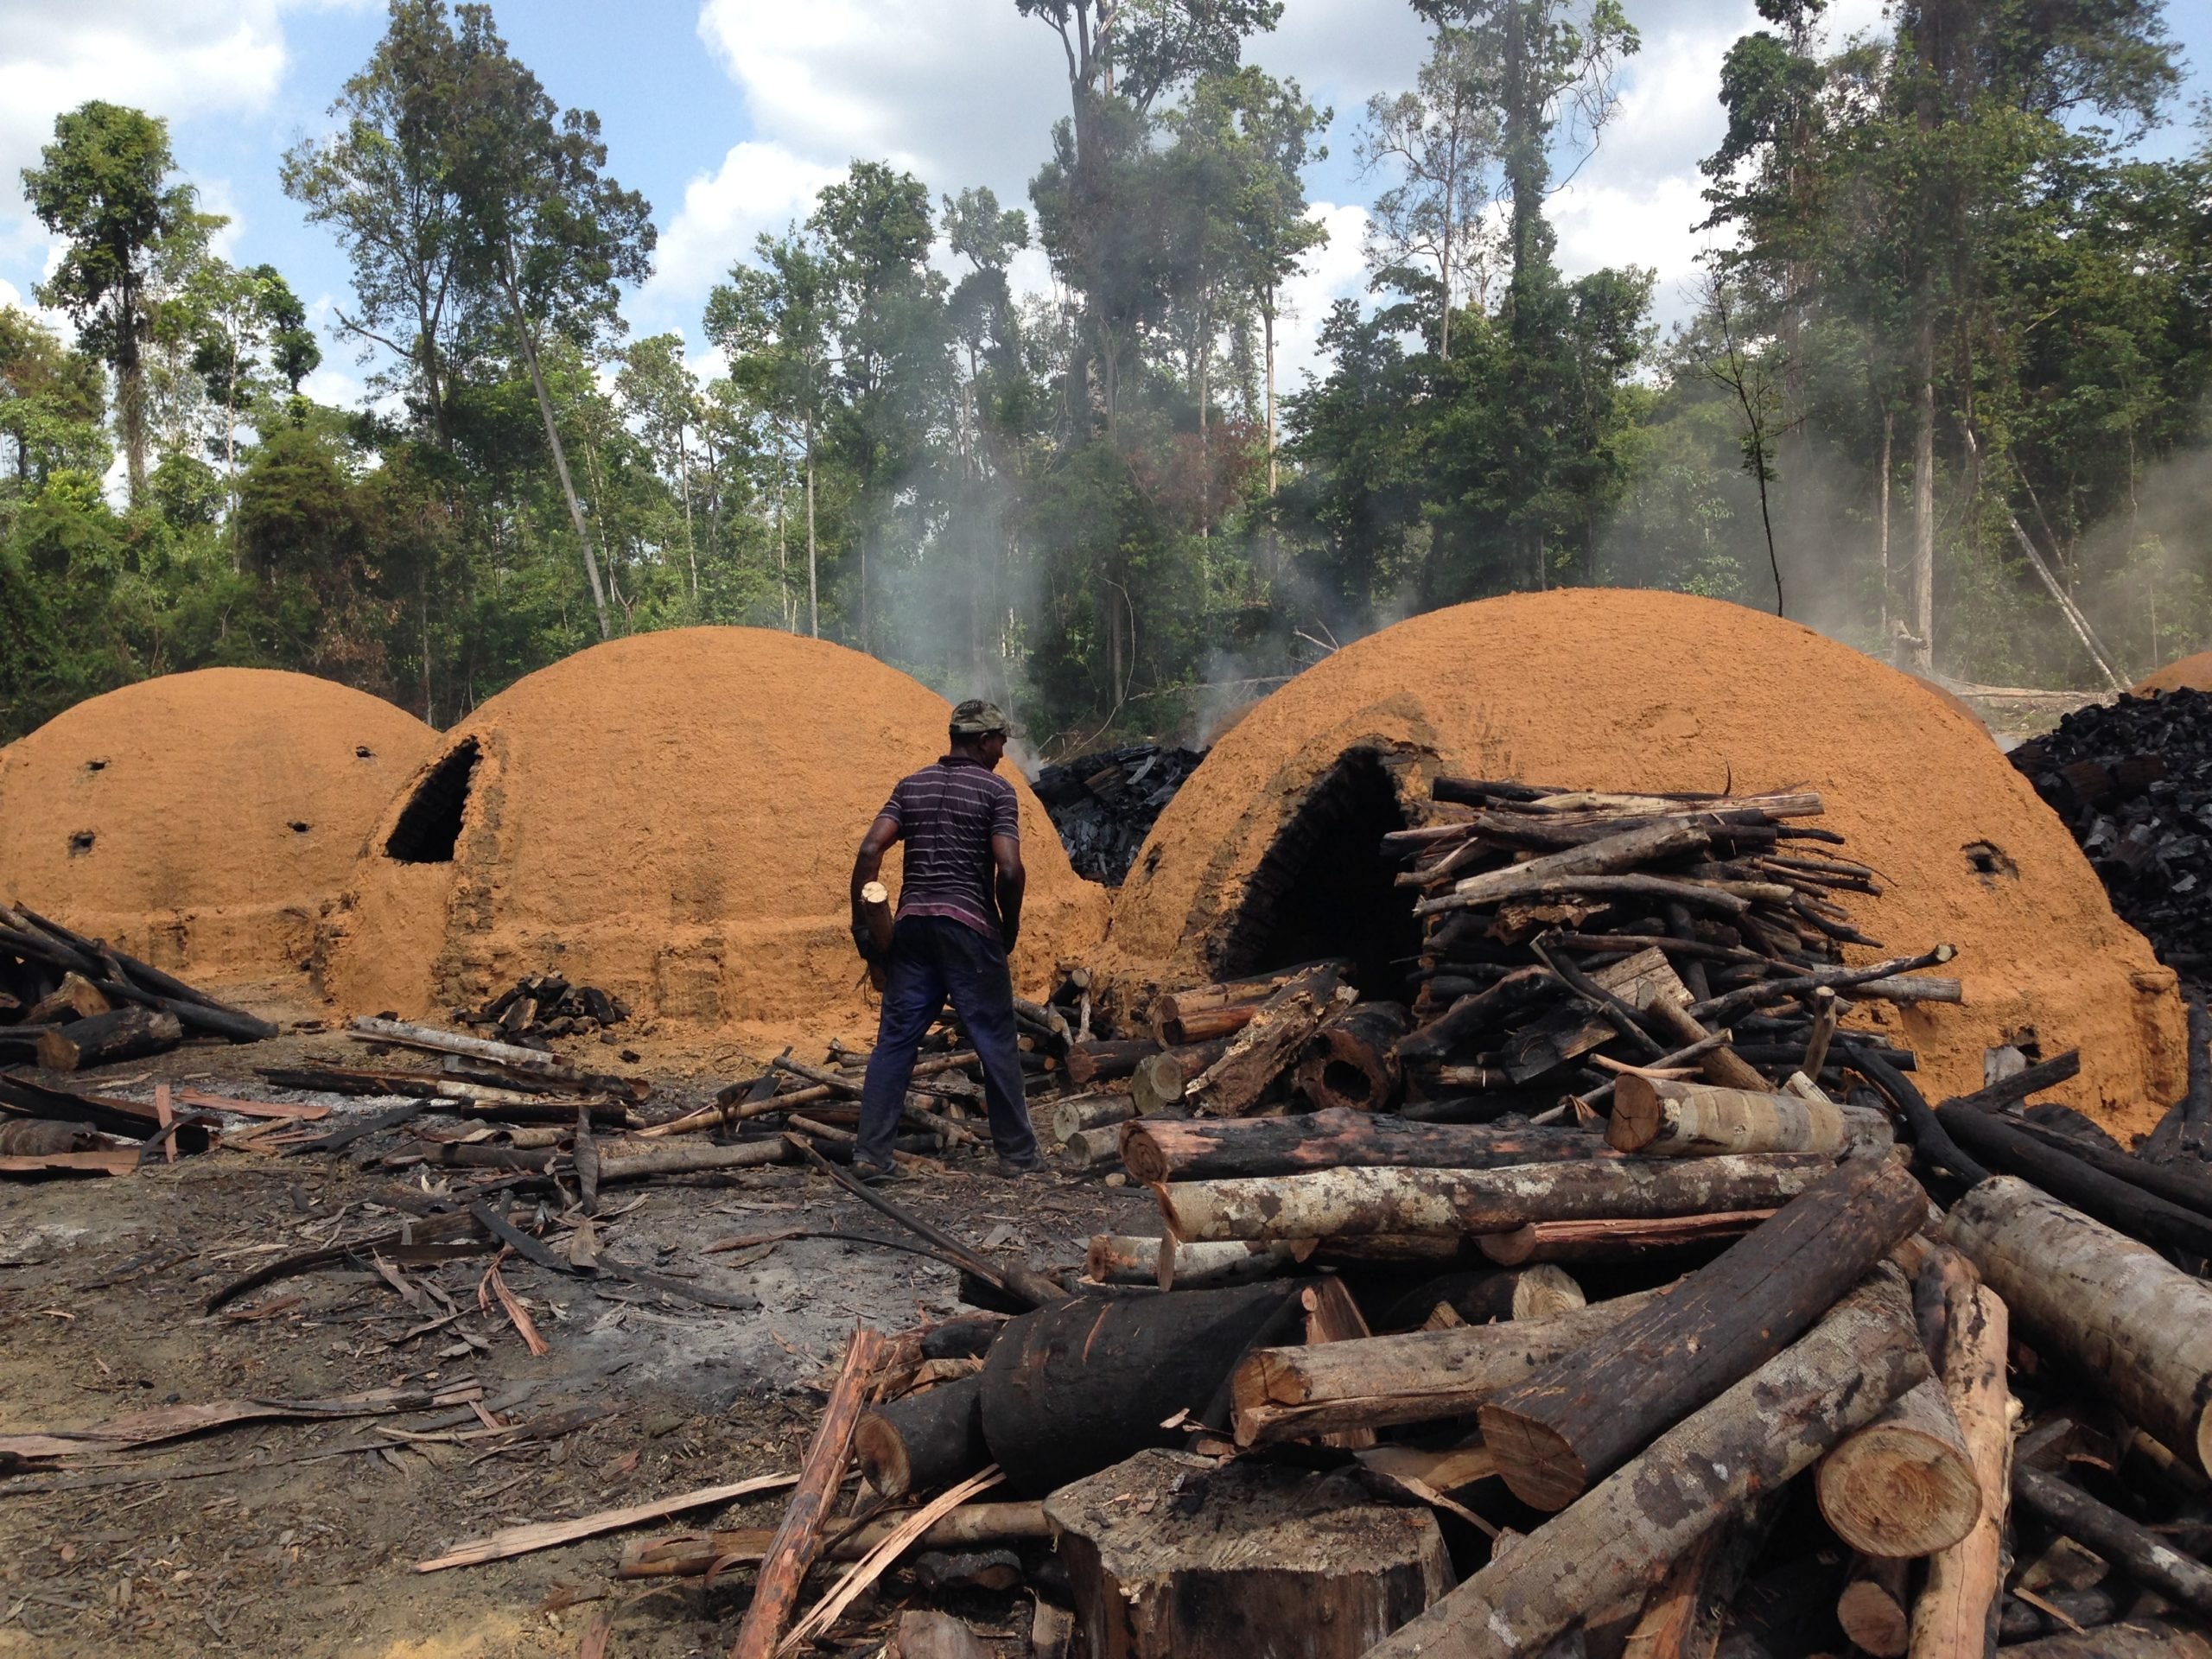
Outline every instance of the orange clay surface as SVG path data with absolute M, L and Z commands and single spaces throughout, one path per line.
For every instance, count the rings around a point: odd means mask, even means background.
M 2203 652 L 2180 658 L 2159 670 L 2133 688 L 2134 695 L 2144 696 L 2183 689 L 2212 692 L 2212 652 Z
M 224 667 L 162 677 L 106 693 L 72 708 L 0 753 L 0 893 L 149 959 L 213 982 L 296 972 L 314 948 L 319 912 L 343 887 L 374 818 L 438 740 L 435 730 L 391 704 L 341 684 L 291 672 Z
M 1880 871 L 1885 895 L 1847 899 L 1858 925 L 1898 955 L 1952 942 L 1966 1005 L 1916 1007 L 1897 1021 L 1922 1060 L 1921 1085 L 1931 1098 L 1980 1086 L 1986 1046 L 2033 1039 L 2045 1055 L 2079 1046 L 2082 1075 L 2055 1094 L 2118 1131 L 2146 1132 L 2183 1085 L 2186 1036 L 2175 976 L 2111 910 L 2098 880 L 2063 829 L 1974 722 L 1920 683 L 1798 625 L 1719 601 L 1662 593 L 1582 589 L 1497 598 L 1410 619 L 1338 652 L 1255 706 L 1227 734 L 1160 819 L 1117 900 L 1109 957 L 1126 973 L 1198 978 L 1249 876 L 1306 787 L 1347 748 L 1370 742 L 1412 754 L 1401 789 L 1421 799 L 1438 772 L 1610 790 L 1819 790 L 1827 809 L 1821 823 L 1849 837 L 1842 855 Z M 1986 842 L 2013 873 L 1976 874 L 1966 849 Z
M 453 862 L 404 864 L 383 855 L 411 785 L 389 805 L 325 933 L 321 982 L 340 1011 L 421 1016 L 478 1001 L 518 976 L 553 968 L 627 1000 L 664 1062 L 688 1047 L 707 1058 L 717 1031 L 755 1043 L 873 1033 L 874 1014 L 848 931 L 848 880 L 858 842 L 899 779 L 944 753 L 950 705 L 906 674 L 848 648 L 762 629 L 695 628 L 630 637 L 597 646 L 525 677 L 452 728 L 439 753 L 473 737 L 481 746 Z M 1089 956 L 1104 931 L 1105 893 L 1074 874 L 1046 813 L 1008 762 L 1000 768 L 1020 788 L 1028 892 L 1016 972 L 1019 988 L 1042 992 L 1057 958 Z M 895 853 L 884 878 L 897 888 Z

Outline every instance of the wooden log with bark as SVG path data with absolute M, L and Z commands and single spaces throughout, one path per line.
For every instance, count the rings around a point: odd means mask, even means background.
M 2212 1659 L 2212 1641 L 2198 1631 L 2179 1624 L 2155 1619 L 2139 1621 L 2132 1619 L 2083 1631 L 2063 1633 L 2004 1648 L 2002 1659 Z
M 946 1382 L 868 1410 L 860 1416 L 854 1432 L 854 1451 L 869 1486 L 887 1497 L 901 1497 L 912 1491 L 933 1491 L 973 1475 L 991 1462 L 982 1433 L 981 1373 Z
M 1931 1378 L 1894 1402 L 1882 1417 L 1843 1441 L 1821 1461 L 1815 1485 L 1821 1513 L 1840 1538 L 1861 1554 L 1877 1558 L 1909 1559 L 1931 1555 L 1963 1541 L 1980 1516 L 1983 1500 L 1972 1456 L 1940 1381 Z
M 1657 1293 L 1644 1293 L 1594 1304 L 1554 1318 L 1382 1337 L 1312 1347 L 1259 1348 L 1237 1367 L 1232 1387 L 1235 1435 L 1239 1446 L 1286 1440 L 1345 1428 L 1418 1423 L 1469 1414 L 1488 1398 L 1557 1361 L 1579 1351 L 1651 1302 Z
M 1177 1047 L 1230 1036 L 1247 1023 L 1259 1006 L 1287 985 L 1309 976 L 1339 978 L 1351 971 L 1352 963 L 1343 959 L 1326 959 L 1278 969 L 1255 976 L 1166 993 L 1155 999 L 1147 1014 L 1154 1037 L 1160 1047 Z M 1218 1017 L 1222 1010 L 1236 1010 L 1224 1025 Z
M 1080 1131 L 1061 1141 L 1061 1152 L 1071 1166 L 1079 1169 L 1103 1169 L 1118 1166 L 1121 1160 L 1118 1127 L 1109 1125 Z
M 1131 1075 L 1130 1097 L 1139 1116 L 1148 1117 L 1183 1110 L 1191 1084 L 1227 1052 L 1228 1039 L 1159 1051 L 1139 1064 Z
M 112 1011 L 112 1003 L 88 978 L 73 970 L 67 970 L 57 988 L 37 1001 L 23 1015 L 20 1024 L 46 1024 L 80 1020 Z
M 1577 1161 L 1614 1155 L 1596 1134 L 1579 1128 L 1513 1128 L 1423 1122 L 1401 1116 L 1335 1109 L 1303 1115 L 1237 1119 L 1136 1118 L 1122 1127 L 1122 1156 L 1134 1179 L 1154 1183 L 1287 1175 L 1306 1170 L 1357 1167 L 1491 1168 L 1520 1165 Z
M 1495 1321 L 1541 1319 L 1572 1312 L 1587 1305 L 1587 1297 L 1572 1275 L 1555 1265 L 1545 1264 L 1516 1269 L 1477 1268 L 1433 1277 L 1396 1298 L 1377 1321 L 1384 1329 L 1400 1331 L 1419 1328 L 1441 1307 L 1449 1310 L 1451 1318 L 1435 1329 L 1452 1324 L 1479 1325 Z
M 1968 1257 L 2009 1310 L 2017 1332 L 2047 1356 L 2063 1360 L 2101 1387 L 2118 1409 L 2202 1472 L 2212 1463 L 2212 1287 L 2171 1266 L 2154 1251 L 2013 1177 L 1999 1176 L 1976 1185 L 1948 1211 L 1942 1236 Z
M 1679 1289 L 1600 1337 L 1586 1350 L 1491 1400 L 1479 1412 L 1484 1439 L 1515 1496 L 1541 1510 L 1563 1509 L 1662 1431 L 1766 1363 L 1804 1332 L 1926 1217 L 1927 1195 L 1903 1168 L 1885 1157 L 1851 1160 L 1780 1208 L 1776 1216 L 1684 1281 Z
M 1066 1073 L 1070 1083 L 1084 1087 L 1130 1076 L 1140 1063 L 1160 1052 L 1160 1044 L 1146 1039 L 1092 1040 L 1077 1043 L 1071 1047 L 1066 1062 Z
M 1617 1150 L 1656 1155 L 1703 1156 L 1730 1153 L 1796 1152 L 1840 1154 L 1854 1143 L 1869 1141 L 1886 1133 L 1888 1122 L 1883 1114 L 1864 1111 L 1857 1120 L 1846 1115 L 1856 1109 L 1792 1095 L 1746 1090 L 1661 1079 L 1629 1072 L 1616 1080 L 1606 1140 Z
M 1451 1563 L 1435 1521 L 1427 1510 L 1377 1503 L 1354 1477 L 1235 1461 L 1217 1468 L 1211 1459 L 1149 1450 L 1099 1474 L 1056 1490 L 1044 1503 L 1068 1571 L 1084 1650 L 1095 1659 L 1181 1659 L 1214 1654 L 1298 1655 L 1306 1659 L 1356 1659 L 1441 1598 L 1452 1584 Z
M 1325 1237 L 1348 1234 L 1447 1235 L 1506 1232 L 1534 1221 L 1603 1217 L 1650 1218 L 1775 1206 L 1794 1198 L 1836 1166 L 1817 1155 L 1759 1155 L 1670 1160 L 1599 1160 L 1484 1170 L 1373 1168 L 1327 1169 L 1279 1177 L 1162 1185 L 1154 1188 L 1169 1226 L 1179 1240 Z
M 1536 1654 L 1592 1610 L 1609 1607 L 1656 1581 L 1703 1535 L 1761 1492 L 1788 1482 L 1929 1373 L 1901 1274 L 1885 1266 L 1843 1299 L 1806 1335 L 1671 1428 L 1638 1456 L 1370 1652 L 1370 1659 L 1486 1659 Z
M 2203 1618 L 2212 1619 L 2212 1568 L 2178 1550 L 2141 1523 L 2093 1497 L 2059 1477 L 2017 1460 L 2012 1471 L 2012 1491 L 2019 1503 L 2122 1570 L 2139 1583 Z
M 1086 1256 L 1085 1276 L 1099 1283 L 1156 1283 L 1160 1288 L 1213 1288 L 1274 1278 L 1294 1270 L 1311 1250 L 1307 1241 L 1260 1243 L 1236 1241 L 1185 1245 L 1178 1249 L 1164 1237 L 1103 1235 L 1093 1236 Z
M 1980 1497 L 1978 1520 L 1963 1539 L 1930 1558 L 1925 1583 L 1914 1605 L 1909 1659 L 1980 1659 L 1994 1645 L 2005 1566 L 2012 1445 L 2006 1367 L 2008 1316 L 2005 1301 L 1973 1276 L 1950 1274 L 1944 1285 L 1946 1308 L 1939 1359 L 1946 1399 L 1967 1446 Z
M 1937 1120 L 1960 1146 L 1990 1168 L 2023 1178 L 2082 1212 L 2145 1243 L 2185 1251 L 2201 1257 L 2212 1256 L 2212 1217 L 2171 1203 L 2130 1180 L 2107 1174 L 2062 1147 L 2030 1135 L 1996 1115 L 1947 1103 L 1936 1109 Z
M 775 1535 L 772 1529 L 747 1528 L 683 1534 L 636 1541 L 626 1547 L 615 1576 L 624 1579 L 704 1576 L 720 1562 L 725 1567 L 756 1563 L 763 1558 Z M 962 1504 L 931 1524 L 910 1547 L 916 1550 L 969 1548 L 1045 1539 L 1050 1535 L 1040 1503 L 979 1503 Z M 820 1558 L 842 1561 L 857 1560 L 887 1540 L 898 1522 L 877 1519 L 825 1544 Z
M 1773 1214 L 1773 1209 L 1639 1220 L 1599 1219 L 1532 1223 L 1508 1232 L 1482 1235 L 1475 1241 L 1484 1257 L 1500 1265 L 1515 1266 L 1535 1262 L 1571 1263 L 1635 1261 L 1660 1253 L 1711 1248 L 1746 1234 Z
M 133 1006 L 77 1020 L 41 1034 L 35 1051 L 39 1065 L 54 1071 L 72 1072 L 147 1057 L 171 1050 L 182 1042 L 183 1027 L 175 1015 Z
M 1294 1281 L 1103 1301 L 1077 1300 L 1038 1310 L 1011 1322 L 991 1349 L 981 1382 L 982 1428 L 988 1450 L 1016 1494 L 1040 1493 L 1113 1464 L 1145 1447 L 1181 1444 L 1179 1428 L 1162 1427 L 1179 1412 L 1200 1416 L 1248 1347 L 1270 1332 L 1295 1332 L 1300 1311 Z
M 1075 1096 L 1053 1107 L 1049 1123 L 1053 1139 L 1064 1143 L 1083 1131 L 1115 1126 L 1135 1116 L 1135 1105 L 1128 1095 L 1096 1094 Z
M 1326 1021 L 1314 1035 L 1298 1065 L 1296 1081 L 1299 1091 L 1318 1109 L 1341 1108 L 1368 1113 L 1384 1111 L 1397 1097 L 1403 1084 L 1402 1068 L 1394 1045 L 1413 1027 L 1413 1016 L 1403 1006 L 1394 1001 L 1361 1002 Z
M 1256 1106 L 1323 1023 L 1345 1012 L 1357 1001 L 1357 993 L 1328 972 L 1316 972 L 1289 982 L 1267 999 L 1231 1040 L 1223 1055 L 1186 1086 L 1186 1095 L 1199 1113 L 1221 1117 L 1238 1117 Z
M 1836 1621 L 1856 1648 L 1877 1659 L 1906 1659 L 1911 1634 L 1910 1605 L 1908 1592 L 1910 1563 L 1904 1560 L 1861 1555 L 1855 1558 L 1836 1605 Z

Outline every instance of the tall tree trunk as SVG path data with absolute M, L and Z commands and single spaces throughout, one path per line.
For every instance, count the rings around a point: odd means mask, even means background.
M 529 323 L 510 271 L 505 283 L 506 296 L 531 381 L 569 513 L 582 550 L 601 639 L 611 639 L 611 628 L 606 594 L 592 540 L 573 481 Z
M 1211 496 L 1211 475 L 1208 410 L 1211 327 L 1205 307 L 1201 307 L 1199 323 L 1198 389 L 1198 416 L 1199 443 L 1200 483 L 1199 533 L 1203 541 L 1210 537 Z
M 1885 408 L 1879 482 L 1878 562 L 1880 582 L 1879 606 L 1879 634 L 1885 652 L 1894 660 L 1895 644 L 1891 627 L 1891 499 L 1894 410 Z
M 1266 290 L 1262 308 L 1265 359 L 1267 449 L 1268 461 L 1268 489 L 1271 499 L 1277 492 L 1279 486 L 1277 454 L 1276 368 L 1274 331 L 1274 290 L 1271 283 Z
M 818 593 L 818 555 L 817 534 L 814 428 L 812 414 L 809 411 L 805 429 L 804 485 L 807 525 L 808 601 L 810 637 L 819 638 Z
M 117 368 L 118 380 L 118 411 L 125 456 L 130 501 L 135 507 L 145 496 L 147 443 L 143 376 L 137 332 L 138 321 L 135 287 L 125 286 L 118 308 Z
M 699 594 L 698 559 L 694 531 L 684 426 L 679 422 L 677 431 L 679 465 L 679 486 L 682 499 L 690 566 L 691 595 L 696 606 Z
M 1922 315 L 1916 353 L 1917 428 L 1915 436 L 1914 525 L 1915 531 L 1914 626 L 1916 641 L 1913 648 L 1914 667 L 1923 675 L 1933 669 L 1933 566 L 1935 545 L 1934 449 L 1936 409 L 1934 375 L 1935 332 L 1931 283 L 1924 280 L 1922 286 Z

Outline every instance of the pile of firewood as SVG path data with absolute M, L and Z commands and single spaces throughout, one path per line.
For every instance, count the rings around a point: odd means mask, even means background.
M 1204 759 L 1204 751 L 1143 743 L 1090 753 L 1041 769 L 1031 785 L 1051 816 L 1077 874 L 1113 887 L 1121 885 L 1155 820 Z
M 275 1026 L 217 1001 L 179 978 L 39 914 L 20 902 L 0 907 L 0 1056 L 11 1050 L 52 1071 L 73 1071 L 154 1055 L 175 1047 L 191 1035 L 251 1042 L 277 1034 Z
M 2212 695 L 2183 688 L 2152 697 L 2122 697 L 2110 706 L 2089 705 L 2067 715 L 2055 730 L 2017 747 L 2009 758 L 2059 815 L 2103 880 L 2117 913 L 2150 938 L 2163 959 L 2180 971 L 2202 975 L 2212 963 Z
M 501 1040 L 527 1047 L 543 1049 L 556 1038 L 597 1034 L 610 1045 L 617 1040 L 607 1029 L 630 1018 L 630 1009 L 618 999 L 596 987 L 571 984 L 564 976 L 552 971 L 521 979 L 475 1009 L 454 1009 L 454 1023 L 476 1029 L 496 1031 Z

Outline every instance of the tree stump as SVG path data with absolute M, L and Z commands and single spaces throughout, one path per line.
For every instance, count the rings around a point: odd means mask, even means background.
M 1058 1490 L 1046 1500 L 1090 1659 L 1177 1659 L 1198 1654 L 1233 1654 L 1245 1659 L 1354 1659 L 1445 1596 L 1454 1581 L 1440 1533 L 1428 1511 L 1376 1503 L 1354 1478 L 1236 1463 L 1217 1468 L 1210 1459 L 1148 1450 L 1111 1469 Z

